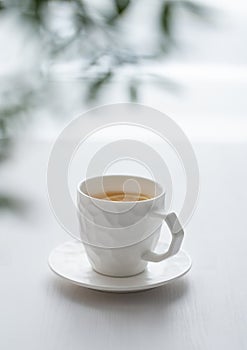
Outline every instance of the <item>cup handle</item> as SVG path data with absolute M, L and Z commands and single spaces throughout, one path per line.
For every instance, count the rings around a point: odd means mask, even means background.
M 164 260 L 177 254 L 180 249 L 184 236 L 184 232 L 176 214 L 175 213 L 171 213 L 167 214 L 159 212 L 155 212 L 154 215 L 163 219 L 166 223 L 171 232 L 172 238 L 171 242 L 167 251 L 164 253 L 159 254 L 152 251 L 148 251 L 146 252 L 142 255 L 142 259 L 147 261 L 154 262 L 159 262 Z

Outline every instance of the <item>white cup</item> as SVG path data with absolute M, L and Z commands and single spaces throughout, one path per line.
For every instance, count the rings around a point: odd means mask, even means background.
M 89 260 L 94 270 L 105 275 L 119 277 L 136 275 L 144 271 L 148 262 L 159 262 L 176 254 L 180 249 L 184 235 L 184 232 L 175 213 L 166 214 L 164 210 L 165 196 L 165 191 L 159 184 L 151 180 L 140 177 L 124 175 L 109 175 L 87 179 L 79 184 L 77 191 L 78 215 L 80 226 L 80 234 Z M 119 191 L 135 193 L 142 193 L 148 196 L 150 199 L 132 202 L 122 201 L 111 201 L 104 199 L 96 199 L 94 195 L 110 191 Z M 172 240 L 166 252 L 160 254 L 153 252 L 159 240 L 163 219 L 167 224 L 171 232 Z

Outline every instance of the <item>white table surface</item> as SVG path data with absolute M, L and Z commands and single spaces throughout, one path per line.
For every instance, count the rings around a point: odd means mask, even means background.
M 131 294 L 110 294 L 84 289 L 61 280 L 50 271 L 47 265 L 47 258 L 51 249 L 68 238 L 57 223 L 49 208 L 46 191 L 46 167 L 50 144 L 35 143 L 24 155 L 22 151 L 1 170 L 2 185 L 28 199 L 26 213 L 15 215 L 1 212 L 0 261 L 1 287 L 0 292 L 0 349 L 7 350 L 23 349 L 28 350 L 109 349 L 183 349 L 192 350 L 233 349 L 242 350 L 247 349 L 247 243 L 246 220 L 247 169 L 246 162 L 247 144 L 243 143 L 194 144 L 199 163 L 201 175 L 201 192 L 197 210 L 186 230 L 186 238 L 184 246 L 193 259 L 193 266 L 189 274 L 171 284 L 149 291 Z

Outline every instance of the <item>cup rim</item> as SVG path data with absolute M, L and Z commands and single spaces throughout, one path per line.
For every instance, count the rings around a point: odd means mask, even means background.
M 161 184 L 151 179 L 144 177 L 129 174 L 120 175 L 122 174 L 110 174 L 108 175 L 98 176 L 87 178 L 79 182 L 77 186 L 77 192 L 86 197 L 97 202 L 97 201 L 101 203 L 108 203 L 112 201 L 110 201 L 105 199 L 97 198 L 91 196 L 81 190 L 81 186 L 87 181 L 96 179 L 104 177 L 104 178 L 109 177 L 123 177 L 135 179 L 139 179 L 149 181 L 156 185 L 157 186 L 161 189 L 161 193 L 149 199 L 146 199 L 142 201 L 114 201 L 114 204 L 119 205 L 134 203 L 147 203 L 158 199 L 164 195 L 165 194 L 165 190 Z

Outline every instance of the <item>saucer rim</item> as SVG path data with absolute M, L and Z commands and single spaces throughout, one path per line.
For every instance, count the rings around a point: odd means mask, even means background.
M 75 285 L 85 288 L 98 291 L 118 293 L 125 292 L 135 292 L 147 290 L 157 288 L 174 281 L 177 279 L 182 277 L 190 271 L 192 267 L 192 260 L 189 254 L 184 250 L 182 249 L 178 252 L 181 252 L 187 257 L 189 266 L 182 273 L 164 281 L 156 282 L 157 283 L 144 284 L 136 286 L 125 286 L 127 287 L 122 286 L 118 287 L 119 286 L 101 286 L 93 284 L 84 283 L 74 279 L 72 279 L 61 274 L 53 268 L 51 261 L 52 254 L 53 254 L 55 249 L 62 246 L 71 241 L 65 241 L 65 242 L 53 248 L 49 255 L 47 263 L 51 271 L 56 275 L 66 281 Z M 123 280 L 126 279 L 133 279 L 142 274 L 143 272 L 139 274 L 133 276 L 125 277 L 118 277 L 103 275 L 92 269 L 92 272 L 97 274 L 103 278 L 108 279 L 112 279 L 117 281 L 119 279 Z M 169 258 L 172 259 L 173 257 Z M 165 242 L 160 242 L 163 243 Z

